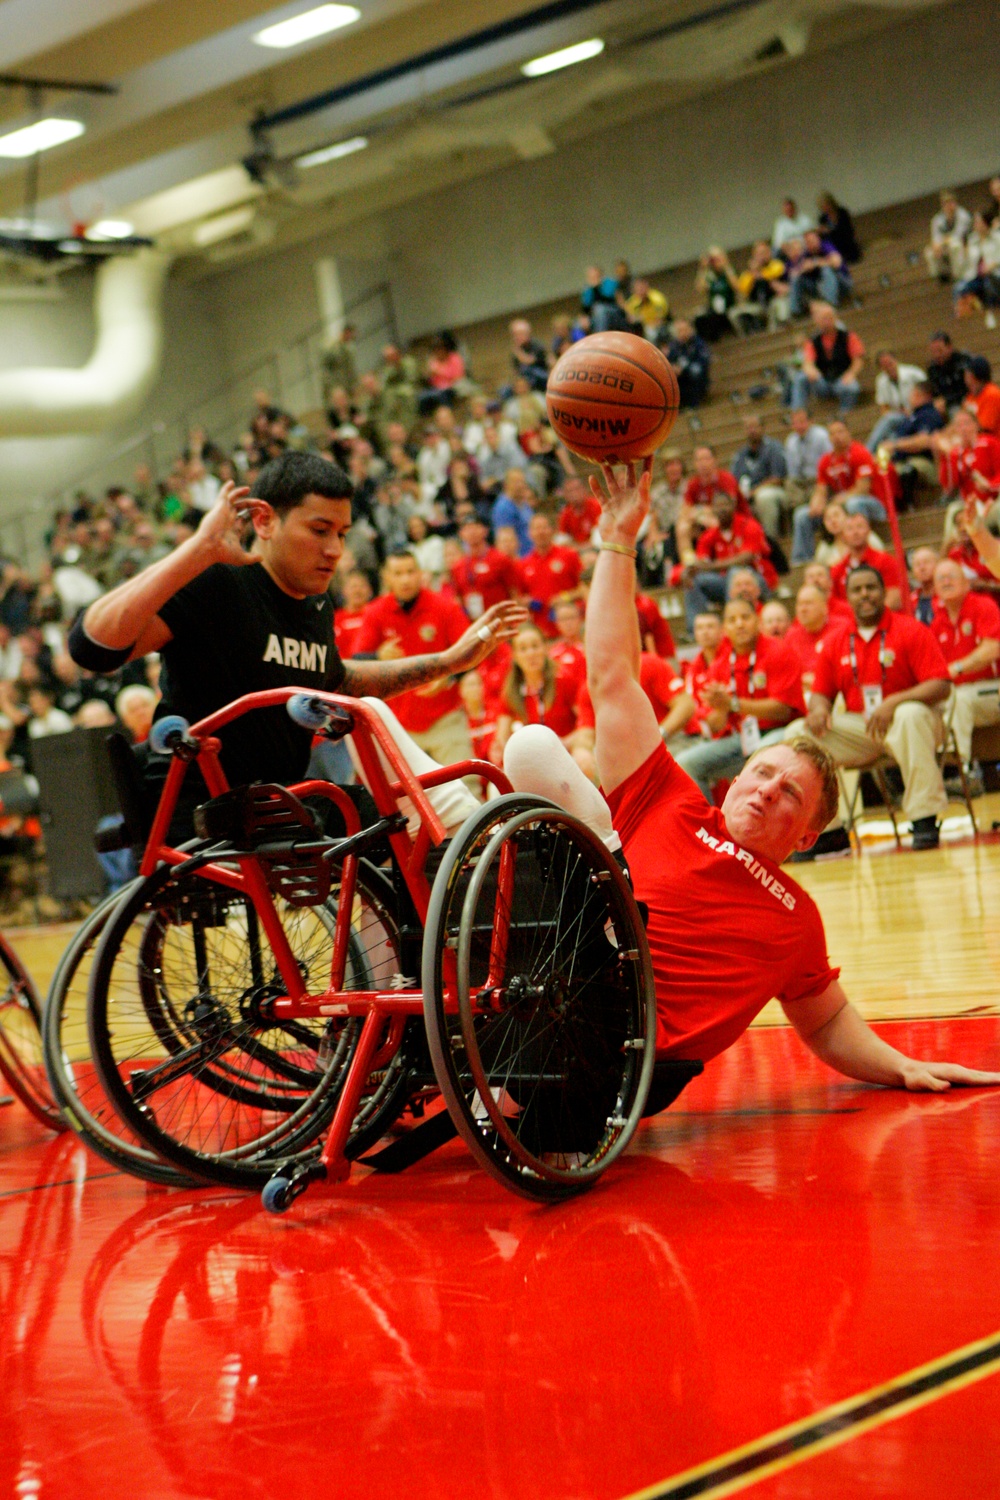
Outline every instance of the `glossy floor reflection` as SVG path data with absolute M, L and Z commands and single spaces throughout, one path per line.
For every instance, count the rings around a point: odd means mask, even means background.
M 458 1142 L 396 1179 L 358 1173 L 348 1186 L 306 1197 L 282 1220 L 264 1215 L 253 1198 L 154 1191 L 111 1171 L 64 1136 L 53 1141 L 18 1108 L 0 1110 L 0 1495 L 61 1500 L 132 1496 L 147 1500 L 296 1500 L 421 1494 L 453 1500 L 617 1500 L 999 1330 L 1000 1096 L 982 1092 L 919 1098 L 850 1086 L 810 1062 L 789 1030 L 758 1029 L 711 1067 L 588 1196 L 552 1209 L 514 1198 L 476 1169 Z M 995 1496 L 1000 1465 L 1000 1380 L 994 1376 L 749 1487 L 760 1496 L 943 1496 L 960 1468 L 962 1496 Z M 1000 1066 L 1000 1020 L 889 1022 L 884 1033 L 905 1048 Z

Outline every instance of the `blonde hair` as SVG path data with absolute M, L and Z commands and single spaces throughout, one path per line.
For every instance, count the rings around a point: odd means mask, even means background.
M 822 832 L 833 819 L 837 811 L 839 799 L 839 787 L 836 764 L 829 752 L 816 740 L 804 733 L 784 742 L 793 752 L 809 760 L 815 768 L 820 778 L 821 788 L 818 807 L 812 826 L 815 831 Z

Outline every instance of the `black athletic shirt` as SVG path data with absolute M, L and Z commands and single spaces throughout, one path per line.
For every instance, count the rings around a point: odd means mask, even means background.
M 341 686 L 346 672 L 334 641 L 332 600 L 325 594 L 297 600 L 284 593 L 261 565 L 214 565 L 179 591 L 157 612 L 174 637 L 162 650 L 161 700 L 156 717 L 176 712 L 193 724 L 244 694 L 277 687 L 296 686 L 336 692 Z M 309 759 L 312 735 L 294 724 L 283 707 L 250 712 L 221 731 L 221 763 L 232 786 L 259 780 L 288 784 L 302 779 Z

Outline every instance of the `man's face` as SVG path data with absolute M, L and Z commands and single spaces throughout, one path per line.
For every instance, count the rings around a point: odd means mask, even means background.
M 760 617 L 760 633 L 771 638 L 780 638 L 784 636 L 791 623 L 785 606 L 779 601 L 771 601 L 763 606 Z
M 563 484 L 563 495 L 565 503 L 575 508 L 582 508 L 588 496 L 588 489 L 582 480 L 575 478 L 567 478 Z
M 700 479 L 706 481 L 712 480 L 715 476 L 717 471 L 715 458 L 711 449 L 706 447 L 700 447 L 695 449 L 693 457 L 693 464 L 695 472 Z
M 846 451 L 852 442 L 850 431 L 844 422 L 837 420 L 829 422 L 828 433 L 835 449 L 840 452 Z
M 722 530 L 728 530 L 732 525 L 736 510 L 736 504 L 732 497 L 725 492 L 719 491 L 714 494 L 712 498 L 711 507 L 717 523 Z
M 963 448 L 972 447 L 978 439 L 979 433 L 979 428 L 975 418 L 968 412 L 958 412 L 953 421 L 953 430 L 956 437 Z
M 530 521 L 528 529 L 531 542 L 536 551 L 545 552 L 551 547 L 553 539 L 553 531 L 552 526 L 548 518 L 540 514 L 535 514 Z
M 964 379 L 966 388 L 970 394 L 974 396 L 979 394 L 983 387 L 983 384 L 969 368 L 964 371 Z
M 760 586 L 757 574 L 753 570 L 744 568 L 735 571 L 729 584 L 729 599 L 734 600 L 744 600 L 753 608 L 755 615 L 760 598 Z
M 916 581 L 921 587 L 925 587 L 932 582 L 939 559 L 937 553 L 929 548 L 918 548 L 913 554 L 911 560 L 911 570 Z
M 796 618 L 804 630 L 811 634 L 817 634 L 826 623 L 828 615 L 827 597 L 813 585 L 803 584 L 799 590 L 796 601 Z
M 385 564 L 384 576 L 387 589 L 399 603 L 404 604 L 416 598 L 422 586 L 421 573 L 414 558 L 406 556 L 401 557 L 390 557 Z
M 675 320 L 674 325 L 674 334 L 678 342 L 685 343 L 692 337 L 693 331 L 693 325 L 686 319 L 680 318 Z
M 477 553 L 482 550 L 486 542 L 488 534 L 486 526 L 477 518 L 470 518 L 460 527 L 460 538 L 463 546 L 473 553 Z
M 888 353 L 882 353 L 878 359 L 879 368 L 888 375 L 891 379 L 895 380 L 898 373 L 898 364 L 894 357 Z
M 518 319 L 513 321 L 510 329 L 513 341 L 516 345 L 521 346 L 527 343 L 531 336 L 531 326 L 527 321 Z
M 633 282 L 633 293 L 641 299 L 645 298 L 649 290 L 649 282 L 643 278 L 636 278 Z
M 759 624 L 756 612 L 748 601 L 741 599 L 733 599 L 726 605 L 723 616 L 723 629 L 737 655 L 745 655 L 751 650 L 759 635 Z
M 782 743 L 760 751 L 750 759 L 730 786 L 722 807 L 723 818 L 733 839 L 749 852 L 780 864 L 792 851 L 810 847 L 817 836 L 813 824 L 818 814 L 822 785 L 818 770 L 809 759 Z
M 361 611 L 370 600 L 372 595 L 371 586 L 366 576 L 360 573 L 351 573 L 344 582 L 344 601 L 346 609 L 353 612 Z
M 745 423 L 746 442 L 751 451 L 756 452 L 759 448 L 763 439 L 763 428 L 759 418 L 748 418 Z
M 782 201 L 782 213 L 786 218 L 793 219 L 796 217 L 796 204 L 795 199 L 787 198 Z
M 932 363 L 937 364 L 946 362 L 952 352 L 951 345 L 943 340 L 937 339 L 932 339 L 929 344 L 930 359 Z
M 805 408 L 796 408 L 791 415 L 791 422 L 792 430 L 802 437 L 809 431 L 811 423 L 810 415 Z
M 704 613 L 696 616 L 694 622 L 694 640 L 701 652 L 713 651 L 717 649 L 722 637 L 722 620 L 714 614 Z
M 456 426 L 454 413 L 449 407 L 442 405 L 435 410 L 433 419 L 435 428 L 438 433 L 447 437 L 454 433 Z
M 834 331 L 836 324 L 836 314 L 834 309 L 828 304 L 820 302 L 814 302 L 811 307 L 811 313 L 814 325 L 820 334 Z
M 960 608 L 970 590 L 970 585 L 961 568 L 956 562 L 944 560 L 937 565 L 934 574 L 934 582 L 936 595 L 947 605 Z
M 804 248 L 807 254 L 814 255 L 820 252 L 821 248 L 821 242 L 819 232 L 810 230 L 805 232 L 803 239 Z
M 530 493 L 529 487 L 520 469 L 509 469 L 505 475 L 504 488 L 509 498 L 519 504 L 529 499 Z
M 664 478 L 671 489 L 678 489 L 683 482 L 684 474 L 683 461 L 678 458 L 667 460 L 664 469 Z
M 871 569 L 860 569 L 849 575 L 846 588 L 848 602 L 855 616 L 856 622 L 863 627 L 877 624 L 883 614 L 885 593 L 884 584 L 880 576 Z
M 263 544 L 262 555 L 284 587 L 295 597 L 307 597 L 325 592 L 343 553 L 343 539 L 351 525 L 351 502 L 346 499 L 333 500 L 311 493 L 282 517 L 270 510 L 254 519 L 255 529 Z
M 826 598 L 830 597 L 832 590 L 832 580 L 828 569 L 823 564 L 813 563 L 806 566 L 803 576 L 803 583 L 808 584 L 815 588 Z

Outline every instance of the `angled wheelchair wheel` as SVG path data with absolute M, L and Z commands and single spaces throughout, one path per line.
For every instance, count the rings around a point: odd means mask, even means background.
M 330 1120 L 360 1035 L 360 1021 L 341 1018 L 274 1019 L 266 1001 L 284 990 L 266 934 L 245 895 L 193 875 L 178 877 L 163 869 L 139 884 L 109 918 L 92 970 L 88 1000 L 90 1044 L 99 1081 L 125 1125 L 153 1152 L 184 1174 L 228 1186 L 257 1188 L 273 1174 L 276 1164 L 301 1160 Z M 360 868 L 349 931 L 345 989 L 365 989 L 390 984 L 399 971 L 399 945 L 394 921 L 377 882 Z M 338 896 L 336 887 L 323 907 L 292 907 L 275 898 L 277 912 L 310 993 L 322 994 L 329 985 Z
M 182 1186 L 191 1182 L 147 1148 L 122 1121 L 107 1096 L 96 1073 L 87 1028 L 87 990 L 96 949 L 110 914 L 123 898 L 123 892 L 116 892 L 99 905 L 85 920 L 62 955 L 54 973 L 44 1007 L 42 1033 L 45 1063 L 50 1087 L 66 1122 L 85 1144 L 113 1166 L 158 1184 Z
M 7 940 L 0 936 L 0 1073 L 23 1104 L 42 1123 L 56 1131 L 66 1129 L 58 1105 L 51 1092 L 44 1067 L 41 1031 L 41 1009 L 31 977 Z
M 641 1116 L 654 1064 L 656 1019 L 651 960 L 641 917 L 620 865 L 586 826 L 550 803 L 516 795 L 489 803 L 470 818 L 452 841 L 434 884 L 423 946 L 424 1007 L 429 1046 L 437 1080 L 459 1131 L 478 1159 L 501 1182 L 533 1198 L 554 1199 L 588 1188 L 626 1146 Z

